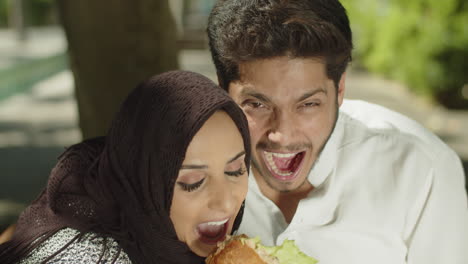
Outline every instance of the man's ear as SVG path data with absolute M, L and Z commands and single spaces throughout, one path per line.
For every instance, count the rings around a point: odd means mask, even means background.
M 217 72 L 217 78 L 218 86 L 220 86 L 220 88 L 222 84 L 221 79 L 219 74 Z
M 338 86 L 337 95 L 337 100 L 338 106 L 341 106 L 343 102 L 345 91 L 345 86 L 346 74 L 346 70 L 342 75 L 339 82 Z

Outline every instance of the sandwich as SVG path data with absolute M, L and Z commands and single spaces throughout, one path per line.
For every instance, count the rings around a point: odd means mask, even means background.
M 301 252 L 295 244 L 293 240 L 285 240 L 281 246 L 271 246 L 271 247 L 262 245 L 259 238 L 250 238 L 245 235 L 240 235 L 238 236 L 228 236 L 226 240 L 218 243 L 217 247 L 206 259 L 206 264 L 314 264 L 318 262 L 317 260 Z

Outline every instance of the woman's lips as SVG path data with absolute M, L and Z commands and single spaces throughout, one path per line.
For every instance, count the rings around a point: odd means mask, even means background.
M 275 178 L 281 181 L 290 181 L 296 178 L 298 175 L 306 153 L 305 151 L 284 153 L 274 152 L 262 151 L 264 162 L 271 175 Z
M 217 221 L 206 222 L 198 225 L 196 229 L 199 236 L 199 240 L 204 243 L 207 244 L 212 245 L 216 245 L 218 241 L 223 241 L 225 238 L 227 234 L 229 223 L 229 218 L 223 220 Z

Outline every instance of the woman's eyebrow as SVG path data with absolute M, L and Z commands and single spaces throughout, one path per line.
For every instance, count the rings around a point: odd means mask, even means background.
M 198 165 L 186 164 L 181 166 L 181 170 L 184 169 L 206 169 L 209 167 L 206 165 Z M 230 163 L 234 161 L 240 157 L 241 156 L 245 154 L 245 151 L 242 151 L 236 155 L 227 162 L 228 163 Z
M 183 165 L 181 166 L 181 170 L 184 169 L 205 169 L 209 167 L 206 165 L 192 165 L 188 164 L 190 165 Z
M 242 151 L 236 155 L 227 162 L 228 163 L 230 163 L 234 161 L 240 157 L 241 156 L 245 154 L 245 151 Z

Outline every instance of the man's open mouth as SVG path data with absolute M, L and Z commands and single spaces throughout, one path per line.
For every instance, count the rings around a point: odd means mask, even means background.
M 221 221 L 216 221 L 203 223 L 198 225 L 197 227 L 197 231 L 199 235 L 199 240 L 204 243 L 207 244 L 212 245 L 216 245 L 218 241 L 223 241 L 225 238 L 228 230 L 229 218 Z
M 299 152 L 289 153 L 282 153 L 274 152 L 262 151 L 265 163 L 272 176 L 277 179 L 283 181 L 290 181 L 296 178 L 298 176 L 306 151 Z

